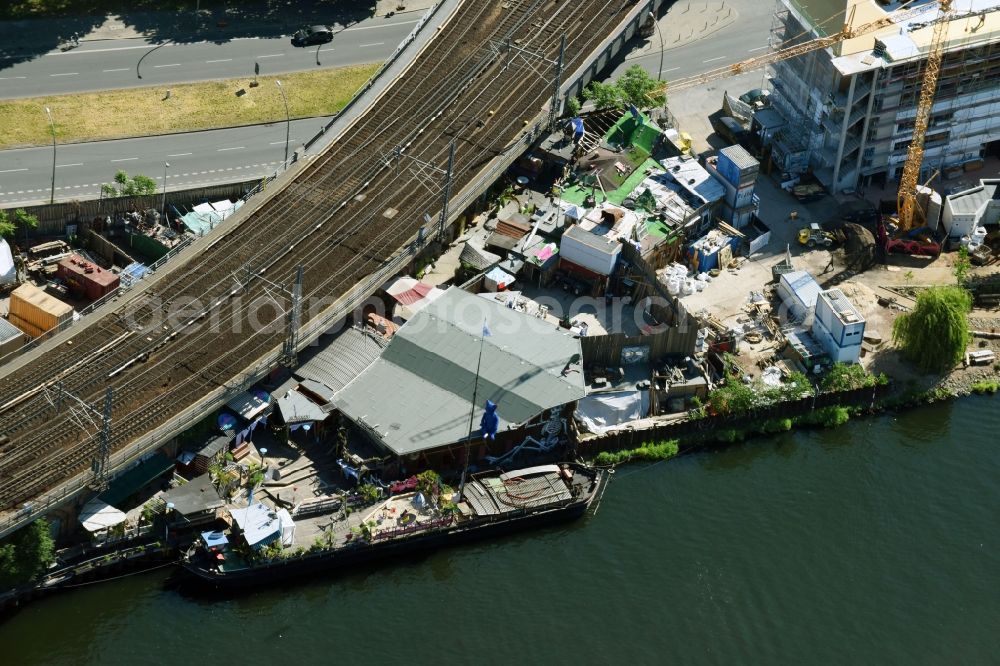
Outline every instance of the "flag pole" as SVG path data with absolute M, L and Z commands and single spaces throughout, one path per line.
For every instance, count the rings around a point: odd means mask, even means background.
M 474 412 L 477 399 L 478 389 L 478 380 L 480 372 L 483 349 L 485 338 L 488 332 L 487 322 L 484 318 L 483 330 L 481 336 L 474 383 L 474 390 L 470 407 L 468 435 L 465 446 L 464 457 L 465 458 L 459 486 L 458 495 L 460 501 L 463 496 L 465 483 L 470 460 L 470 449 L 473 430 L 474 418 Z

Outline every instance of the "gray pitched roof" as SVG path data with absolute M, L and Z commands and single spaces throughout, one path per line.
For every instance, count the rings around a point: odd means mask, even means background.
M 362 372 L 377 358 L 387 343 L 383 338 L 369 334 L 356 328 L 349 328 L 342 331 L 320 351 L 294 371 L 294 375 L 302 380 L 313 380 L 325 385 L 334 392 L 341 389 Z
M 348 418 L 371 429 L 387 447 L 400 456 L 460 441 L 469 435 L 470 403 L 476 383 L 476 367 L 482 342 L 482 355 L 473 428 L 478 429 L 483 405 L 488 398 L 497 403 L 501 429 L 524 422 L 546 410 L 572 402 L 586 395 L 579 361 L 580 341 L 553 325 L 453 287 L 399 329 L 381 357 L 336 396 L 334 402 Z M 576 354 L 577 361 L 566 375 L 561 372 Z M 491 334 L 481 339 L 484 320 L 488 322 Z

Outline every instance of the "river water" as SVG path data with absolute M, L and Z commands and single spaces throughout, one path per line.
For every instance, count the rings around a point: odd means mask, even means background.
M 193 598 L 176 591 L 165 570 L 93 586 L 33 603 L 0 625 L 0 653 L 4 664 L 138 664 L 316 663 L 629 663 L 821 663 L 983 664 L 1000 662 L 1000 417 L 995 398 L 972 398 L 898 415 L 854 421 L 840 429 L 791 433 L 686 456 L 666 463 L 620 469 L 595 516 L 551 531 L 525 534 L 228 599 Z

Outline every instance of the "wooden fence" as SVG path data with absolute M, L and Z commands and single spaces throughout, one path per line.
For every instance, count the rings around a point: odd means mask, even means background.
M 28 237 L 64 236 L 66 225 L 92 220 L 97 217 L 136 210 L 161 209 L 164 200 L 162 192 L 157 194 L 129 197 L 119 197 L 63 202 L 25 207 L 25 211 L 39 218 L 38 228 L 28 232 Z M 180 208 L 193 206 L 199 203 L 239 198 L 259 183 L 260 179 L 249 181 L 216 185 L 185 190 L 167 191 L 166 204 Z M 23 238 L 23 232 L 18 230 L 18 238 Z
M 630 336 L 620 333 L 601 336 L 587 336 L 580 338 L 584 364 L 607 367 L 621 366 L 622 350 L 627 347 L 649 347 L 649 360 L 654 363 L 658 363 L 667 357 L 691 355 L 694 351 L 698 330 L 696 326 L 680 327 L 672 326 L 648 335 Z

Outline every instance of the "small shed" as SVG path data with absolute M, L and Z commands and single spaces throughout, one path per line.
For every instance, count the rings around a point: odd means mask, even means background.
M 236 525 L 251 548 L 258 549 L 268 545 L 280 539 L 283 545 L 291 545 L 294 540 L 295 525 L 288 511 L 284 509 L 275 510 L 261 503 L 257 503 L 244 508 L 236 508 L 230 509 L 230 513 Z
M 578 225 L 574 225 L 564 233 L 560 242 L 559 253 L 562 261 L 569 262 L 599 275 L 610 276 L 613 272 L 622 249 L 621 242 L 585 230 Z
M 184 522 L 196 524 L 215 520 L 217 510 L 225 505 L 208 474 L 203 474 L 187 483 L 166 491 L 162 495 L 162 499 L 165 503 L 172 504 L 173 511 L 179 516 L 183 517 Z
M 503 291 L 509 288 L 515 281 L 514 277 L 498 266 L 490 270 L 484 277 L 484 286 L 488 291 L 495 292 Z
M 198 474 L 204 474 L 212 463 L 220 461 L 224 458 L 226 452 L 230 444 L 235 438 L 231 432 L 229 434 L 216 436 L 209 439 L 195 454 L 193 459 L 190 463 L 190 468 L 193 473 Z

